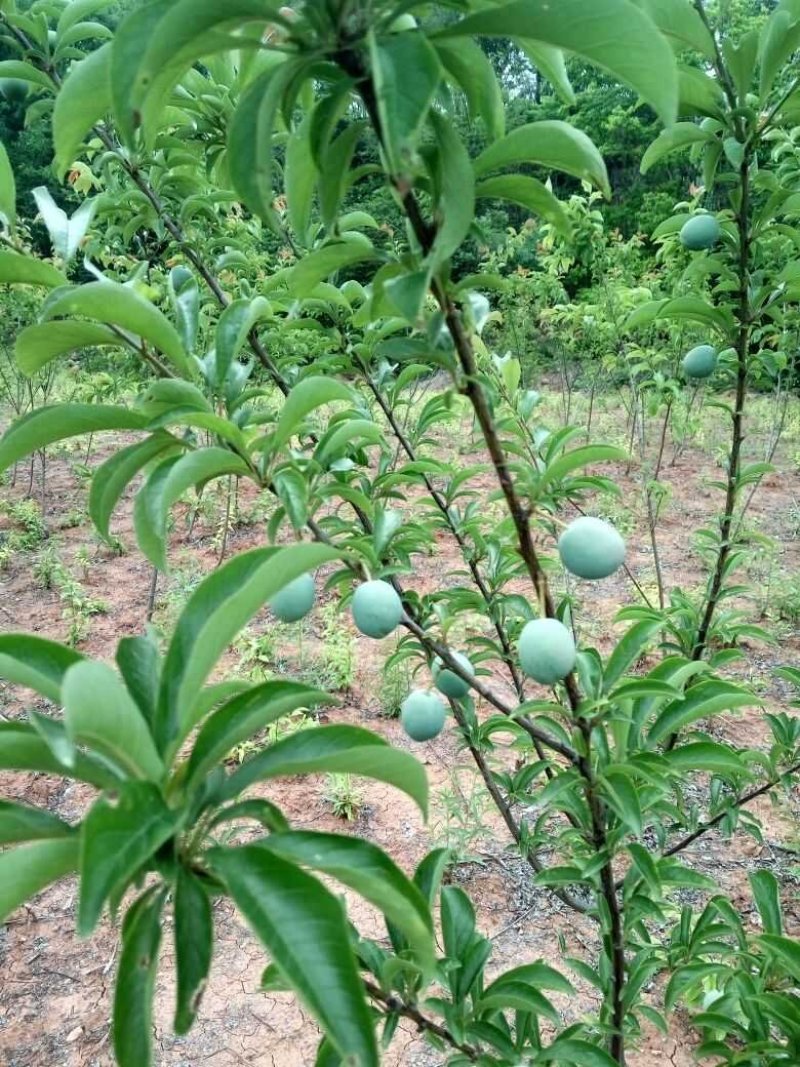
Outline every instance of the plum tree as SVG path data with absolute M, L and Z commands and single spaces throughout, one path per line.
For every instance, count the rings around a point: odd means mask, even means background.
M 552 685 L 564 679 L 574 669 L 577 654 L 574 640 L 570 631 L 559 620 L 551 618 L 544 618 L 529 621 L 521 632 L 518 647 L 521 666 L 526 675 L 543 685 Z
M 295 579 L 286 586 L 269 601 L 269 605 L 274 615 L 282 622 L 289 623 L 298 621 L 307 615 L 311 610 L 314 604 L 316 592 L 314 577 L 310 574 L 306 574 Z
M 377 639 L 385 638 L 396 628 L 402 619 L 403 611 L 402 603 L 398 594 L 388 582 L 380 580 L 371 580 L 360 585 L 353 596 L 352 605 L 352 614 L 354 622 L 359 631 L 365 635 Z
M 440 734 L 445 726 L 446 710 L 441 698 L 431 690 L 418 689 L 412 691 L 401 704 L 401 723 L 406 733 L 414 740 L 420 742 L 431 740 Z
M 592 580 L 600 579 L 610 576 L 624 563 L 626 552 L 625 541 L 614 527 L 606 521 L 590 516 L 582 516 L 572 522 L 561 535 L 558 542 L 558 547 L 561 559 L 567 570 L 575 576 Z

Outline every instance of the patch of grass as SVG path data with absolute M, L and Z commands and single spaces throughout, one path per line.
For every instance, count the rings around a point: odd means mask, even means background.
M 323 799 L 329 806 L 334 816 L 349 822 L 355 821 L 363 811 L 365 806 L 363 790 L 354 783 L 351 775 L 334 773 L 327 776 Z

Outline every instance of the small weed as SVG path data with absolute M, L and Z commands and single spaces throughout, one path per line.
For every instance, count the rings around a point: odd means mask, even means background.
M 379 695 L 380 705 L 380 714 L 388 718 L 399 718 L 402 703 L 411 688 L 411 674 L 408 661 L 397 662 L 390 658 L 384 667 L 382 674 L 382 682 Z
M 34 579 L 43 590 L 52 590 L 55 586 L 57 573 L 62 567 L 56 546 L 52 543 L 41 551 L 33 566 L 32 571 Z
M 329 805 L 334 816 L 349 822 L 355 821 L 364 810 L 365 804 L 363 791 L 354 784 L 351 774 L 342 774 L 332 773 L 327 776 L 323 799 Z
M 794 575 L 790 577 L 785 575 L 785 580 L 779 584 L 773 599 L 773 608 L 779 619 L 793 623 L 800 622 L 800 576 Z
M 336 691 L 344 691 L 350 689 L 353 683 L 355 674 L 355 645 L 352 632 L 342 621 L 335 602 L 321 607 L 320 613 L 323 623 L 323 646 L 319 658 L 322 687 Z
M 441 818 L 433 827 L 434 840 L 438 846 L 446 848 L 452 853 L 454 864 L 474 862 L 478 861 L 477 849 L 490 838 L 490 831 L 484 824 L 485 815 L 490 805 L 490 798 L 484 786 L 477 780 L 468 768 L 456 767 L 450 770 L 450 785 L 440 790 L 436 797 L 436 806 L 441 812 Z
M 228 762 L 240 764 L 281 739 L 305 729 L 314 728 L 317 724 L 313 716 L 303 709 L 299 709 L 269 725 L 262 733 L 237 745 L 232 749 L 227 758 Z
M 12 524 L 11 531 L 0 532 L 0 571 L 6 569 L 16 554 L 32 551 L 40 545 L 48 536 L 39 506 L 34 501 L 26 499 L 18 501 L 0 501 L 0 514 L 6 515 Z

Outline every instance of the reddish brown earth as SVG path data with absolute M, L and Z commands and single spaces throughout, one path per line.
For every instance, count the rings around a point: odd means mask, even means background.
M 71 879 L 40 895 L 0 930 L 0 1063 L 8 1067 L 104 1067 L 113 1063 L 109 1042 L 110 1001 L 116 962 L 116 933 L 107 919 L 91 941 L 78 942 L 74 929 L 75 883 Z M 197 1024 L 188 1037 L 176 1040 L 171 1031 L 173 960 L 169 929 L 165 936 L 157 991 L 156 1061 L 159 1065 L 231 1067 L 242 1064 L 290 1067 L 312 1064 L 317 1037 L 314 1025 L 289 996 L 259 993 L 259 977 L 266 961 L 261 949 L 229 904 L 217 904 L 217 946 L 213 973 Z M 564 934 L 570 954 L 594 958 L 594 927 L 530 881 L 530 869 L 509 851 L 501 822 L 483 805 L 486 833 L 470 846 L 479 854 L 453 874 L 477 903 L 480 929 L 494 939 L 493 969 L 541 958 L 559 964 L 558 932 Z M 380 644 L 358 637 L 355 684 L 329 718 L 368 725 L 396 745 L 414 751 L 427 765 L 434 799 L 432 819 L 426 828 L 410 800 L 385 786 L 364 784 L 365 807 L 352 829 L 383 846 L 408 871 L 434 843 L 441 844 L 444 810 L 441 795 L 455 766 L 465 767 L 459 779 L 466 793 L 475 790 L 472 772 L 451 731 L 426 746 L 414 746 L 402 733 L 397 722 L 380 716 L 381 662 L 393 639 Z M 118 637 L 138 631 L 144 623 L 151 571 L 134 545 L 128 496 L 114 526 L 129 550 L 120 556 L 99 545 L 87 523 L 59 531 L 59 523 L 71 509 L 86 507 L 86 483 L 72 473 L 76 455 L 51 458 L 46 489 L 48 525 L 65 562 L 77 573 L 74 554 L 86 544 L 93 555 L 84 588 L 109 604 L 108 614 L 94 617 L 82 651 L 109 659 Z M 797 884 L 792 869 L 799 795 L 796 787 L 775 806 L 765 799 L 753 807 L 766 826 L 763 846 L 742 835 L 727 843 L 711 833 L 687 856 L 694 865 L 711 873 L 751 922 L 757 922 L 747 888 L 747 871 L 767 866 L 781 879 L 789 929 L 798 930 Z M 712 458 L 723 428 L 707 432 L 702 449 L 691 445 L 664 474 L 673 494 L 660 526 L 659 542 L 669 586 L 693 587 L 703 575 L 691 536 L 718 509 L 720 494 L 707 483 L 722 475 Z M 776 458 L 777 471 L 765 480 L 754 501 L 750 520 L 778 540 L 782 575 L 800 572 L 798 438 L 796 421 L 785 436 Z M 33 554 L 18 554 L 0 577 L 0 629 L 19 629 L 61 638 L 67 632 L 56 593 L 43 591 L 32 579 Z M 791 693 L 772 673 L 777 664 L 800 664 L 798 627 L 783 623 L 778 646 L 750 645 L 746 664 L 732 672 L 754 684 L 768 709 L 787 708 Z M 45 777 L 0 774 L 0 794 L 40 805 L 67 819 L 79 819 L 91 797 L 88 789 Z M 586 612 L 580 623 L 586 638 L 605 651 L 613 641 L 615 610 L 635 597 L 626 577 L 619 575 L 597 586 L 577 588 Z M 342 830 L 323 798 L 324 782 L 311 777 L 282 783 L 273 792 L 296 825 Z M 629 1058 L 630 1067 L 685 1067 L 692 1062 L 693 1033 L 679 1014 L 668 1037 L 649 1032 Z M 651 558 L 640 506 L 639 470 L 635 464 L 629 476 L 622 467 L 611 472 L 623 491 L 622 506 L 630 512 L 630 567 L 641 580 L 650 581 Z M 204 571 L 214 567 L 213 524 L 198 523 L 189 541 L 182 508 L 177 509 L 172 558 L 193 558 Z M 421 558 L 406 584 L 427 592 L 455 579 L 442 576 L 459 561 L 447 536 L 439 534 L 431 557 Z M 424 1067 L 444 1062 L 409 1026 L 402 1026 L 384 1062 Z M 755 706 L 725 719 L 719 734 L 739 745 L 764 746 L 763 712 Z M 598 437 L 617 433 L 623 414 L 611 396 L 598 417 Z M 352 915 L 364 933 L 381 936 L 381 925 L 368 906 L 352 898 Z M 14 718 L 28 705 L 26 695 L 0 686 L 0 713 Z M 560 1005 L 568 1019 L 593 1008 L 593 991 L 579 980 L 579 997 Z M 230 537 L 229 554 L 259 543 L 260 526 L 243 526 Z M 442 428 L 442 449 L 453 440 L 465 441 L 465 464 L 480 458 L 469 452 L 468 426 Z M 759 425 L 755 423 L 747 443 L 751 459 L 761 458 Z M 321 623 L 316 612 L 304 641 L 319 644 Z M 19 499 L 23 486 L 0 488 L 0 498 Z M 290 671 L 298 648 L 284 649 Z M 475 480 L 478 488 L 491 487 L 489 475 Z M 256 622 L 256 630 L 270 626 L 266 614 Z

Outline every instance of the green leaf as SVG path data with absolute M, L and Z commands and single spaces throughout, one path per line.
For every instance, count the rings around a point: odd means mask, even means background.
M 50 263 L 11 251 L 3 250 L 0 254 L 0 284 L 27 284 L 53 288 L 65 285 L 67 280 L 64 274 Z
M 420 133 L 441 80 L 443 72 L 436 52 L 422 32 L 412 30 L 389 36 L 380 40 L 370 36 L 371 70 L 374 82 L 380 128 L 378 132 L 390 172 L 397 176 L 409 171 Z
M 318 284 L 345 267 L 376 258 L 377 254 L 372 242 L 362 234 L 350 233 L 347 237 L 329 242 L 320 248 L 305 255 L 292 270 L 289 279 L 290 291 L 299 297 L 307 297 L 311 295 Z
M 275 965 L 315 1017 L 340 1054 L 363 1067 L 378 1067 L 379 1059 L 374 1036 L 371 1012 L 366 1004 L 343 906 L 319 881 L 296 866 L 257 846 L 233 849 L 214 848 L 208 855 L 213 868 L 226 884 L 233 900 L 269 953 Z
M 0 769 L 19 771 L 30 771 L 71 778 L 89 783 L 99 789 L 115 787 L 119 780 L 117 776 L 85 755 L 78 753 L 73 766 L 67 766 L 53 751 L 48 743 L 29 722 L 0 722 Z
M 421 312 L 422 306 L 430 286 L 431 273 L 429 269 L 425 269 L 402 275 L 389 279 L 384 283 L 384 291 L 391 302 L 397 310 L 409 323 L 416 324 Z
M 150 562 L 164 572 L 167 568 L 166 545 L 168 520 L 170 509 L 190 487 L 205 485 L 210 480 L 226 475 L 246 476 L 250 471 L 246 462 L 230 450 L 210 446 L 179 457 L 167 459 L 152 472 L 136 496 L 134 506 L 134 524 L 138 546 Z
M 659 619 L 646 619 L 636 623 L 630 627 L 618 642 L 608 659 L 604 671 L 604 692 L 610 692 L 616 684 L 639 657 L 653 636 L 663 625 L 663 621 Z
M 562 205 L 545 184 L 534 178 L 522 175 L 502 175 L 483 180 L 476 185 L 476 198 L 502 199 L 519 205 L 549 222 L 567 236 L 571 233 L 571 225 Z
M 693 122 L 679 122 L 662 131 L 656 139 L 647 149 L 641 161 L 640 172 L 644 174 L 670 153 L 698 143 L 712 143 L 715 139 L 712 134 L 702 129 Z
M 337 137 L 328 146 L 319 164 L 320 168 L 318 186 L 320 213 L 324 225 L 330 231 L 335 231 L 337 218 L 341 203 L 345 195 L 352 174 L 352 160 L 358 140 L 365 127 L 365 123 L 353 122 Z M 309 143 L 309 153 L 313 155 Z
M 213 953 L 213 912 L 208 893 L 195 875 L 181 865 L 178 870 L 175 886 L 174 914 L 175 961 L 177 976 L 177 998 L 174 1030 L 177 1035 L 187 1034 L 194 1022 L 210 971 Z
M 557 970 L 541 961 L 516 967 L 504 972 L 486 987 L 482 998 L 499 991 L 507 983 L 527 983 L 539 989 L 548 989 L 568 995 L 574 994 L 575 990 L 571 982 Z
M 153 886 L 138 898 L 126 913 L 122 930 L 122 946 L 115 990 L 113 1013 L 113 1041 L 118 1067 L 151 1067 L 153 1035 L 152 1031 L 153 1001 L 162 931 L 161 918 L 167 891 L 165 887 Z
M 748 771 L 740 755 L 731 746 L 710 742 L 694 742 L 677 747 L 664 755 L 670 766 L 682 773 L 697 771 L 703 771 L 715 774 L 735 774 L 740 775 Z
M 196 344 L 199 327 L 200 295 L 197 281 L 186 267 L 176 267 L 171 270 L 169 277 L 169 292 L 177 330 L 186 351 L 193 352 Z
M 46 319 L 50 320 L 62 315 L 67 316 L 82 315 L 94 320 L 119 327 L 150 343 L 167 357 L 184 377 L 192 378 L 192 368 L 178 333 L 161 311 L 131 288 L 115 282 L 94 282 L 67 290 L 48 305 L 45 314 Z
M 76 157 L 87 133 L 110 109 L 110 81 L 111 43 L 108 43 L 92 51 L 82 60 L 71 68 L 56 98 L 52 119 L 56 174 L 63 182 L 64 175 Z
M 390 746 L 378 736 L 357 726 L 333 725 L 302 732 L 283 738 L 264 751 L 252 757 L 231 774 L 222 790 L 222 799 L 232 799 L 256 782 L 278 777 L 314 773 L 346 773 L 364 776 L 393 785 L 411 797 L 425 814 L 427 810 L 428 786 L 424 768 L 413 756 Z
M 9 229 L 13 229 L 16 222 L 16 185 L 13 170 L 4 144 L 0 141 L 0 215 Z
M 475 162 L 475 173 L 479 176 L 498 169 L 519 164 L 535 164 L 559 170 L 596 185 L 607 195 L 611 195 L 605 163 L 598 150 L 588 136 L 567 123 L 557 120 L 545 120 L 520 126 L 485 149 Z
M 583 1040 L 570 1038 L 558 1040 L 538 1054 L 537 1058 L 538 1062 L 543 1064 L 552 1063 L 560 1067 L 567 1064 L 571 1067 L 614 1067 L 618 1062 L 602 1049 Z
M 226 307 L 219 319 L 216 330 L 215 342 L 216 382 L 219 389 L 224 386 L 230 366 L 236 358 L 250 331 L 259 320 L 270 314 L 271 309 L 267 300 L 260 296 L 253 299 L 242 299 L 234 301 Z
M 170 744 L 182 741 L 188 724 L 192 723 L 192 710 L 203 684 L 229 643 L 256 612 L 272 597 L 294 579 L 340 556 L 336 549 L 319 544 L 297 544 L 281 549 L 258 549 L 242 553 L 229 561 L 204 580 L 189 600 L 178 621 L 166 655 L 154 731 L 161 752 Z
M 725 310 L 713 306 L 699 296 L 687 295 L 665 301 L 657 312 L 656 319 L 688 320 L 718 329 L 723 335 L 727 336 L 731 330 L 732 324 L 730 313 Z
M 498 36 L 532 40 L 574 53 L 589 60 L 629 86 L 657 111 L 666 124 L 675 121 L 677 107 L 677 74 L 675 58 L 670 47 L 652 21 L 635 5 L 624 0 L 595 0 L 588 6 L 584 0 L 561 0 L 556 6 L 549 0 L 520 0 L 471 15 L 441 31 L 442 35 Z
M 762 101 L 766 99 L 778 73 L 786 61 L 797 49 L 800 42 L 800 21 L 788 11 L 779 9 L 773 12 L 761 29 L 759 93 Z
M 654 899 L 659 899 L 661 895 L 661 890 L 657 867 L 655 862 L 647 849 L 637 842 L 628 842 L 626 846 L 634 863 L 634 868 L 644 880 Z
M 440 39 L 433 42 L 441 62 L 466 96 L 471 116 L 482 119 L 490 141 L 502 136 L 505 130 L 505 111 L 502 90 L 491 63 L 479 43 L 468 38 L 446 40 Z
M 181 448 L 181 442 L 167 432 L 158 432 L 142 442 L 125 447 L 113 455 L 94 472 L 90 488 L 89 501 L 89 513 L 98 531 L 104 539 L 110 540 L 109 525 L 112 513 L 128 485 L 139 472 L 156 458 L 168 450 Z
M 62 403 L 36 409 L 13 423 L 0 440 L 0 472 L 21 459 L 55 442 L 76 436 L 107 430 L 128 430 L 143 429 L 148 421 L 141 415 L 121 407 L 99 404 Z
M 148 724 L 152 722 L 155 713 L 161 670 L 161 656 L 156 637 L 151 631 L 144 635 L 122 638 L 118 644 L 115 659 L 128 691 Z
M 700 719 L 714 715 L 726 710 L 757 703 L 752 694 L 730 683 L 717 679 L 710 679 L 701 681 L 692 687 L 685 696 L 667 705 L 656 719 L 648 734 L 648 747 L 653 747 L 685 726 Z
M 61 10 L 57 25 L 57 32 L 59 36 L 63 34 L 77 23 L 110 6 L 113 0 L 73 0 Z
M 76 870 L 78 863 L 78 842 L 75 836 L 53 840 L 44 840 L 22 845 L 0 852 L 0 924 L 4 923 L 13 912 L 28 899 L 56 880 Z
M 283 96 L 288 86 L 300 73 L 303 64 L 293 61 L 284 61 L 281 56 L 279 61 L 250 84 L 243 94 L 229 126 L 228 137 L 228 156 L 231 180 L 235 190 L 247 207 L 273 229 L 279 230 L 273 206 L 274 194 L 272 182 L 273 133 Z
M 628 452 L 615 446 L 605 445 L 586 445 L 561 454 L 556 459 L 549 463 L 540 477 L 538 487 L 540 491 L 551 485 L 560 481 L 573 471 L 592 464 L 625 460 Z
M 275 680 L 266 682 L 232 698 L 215 711 L 204 724 L 193 746 L 186 770 L 186 788 L 189 792 L 206 775 L 219 765 L 233 748 L 283 716 L 299 709 L 310 709 L 318 705 L 332 703 L 335 699 L 320 690 L 292 681 Z
M 758 52 L 759 32 L 753 29 L 734 40 L 731 36 L 722 40 L 722 54 L 736 88 L 739 100 L 743 105 L 747 95 L 750 91 Z
M 438 270 L 458 249 L 468 234 L 473 222 L 475 206 L 475 184 L 471 160 L 462 139 L 456 132 L 450 120 L 433 112 L 431 118 L 438 145 L 436 164 L 435 184 L 438 194 L 435 211 L 436 232 L 429 258 L 433 270 Z
M 229 33 L 253 23 L 265 30 L 273 23 L 287 28 L 290 24 L 283 11 L 283 4 L 257 0 L 227 0 L 223 3 L 203 0 L 163 0 L 141 6 L 126 17 L 115 33 L 112 75 L 115 109 L 118 123 L 126 140 L 131 141 L 139 121 L 152 133 L 171 89 L 196 60 L 214 53 L 252 44 L 252 38 L 242 35 L 233 38 Z
M 634 836 L 641 837 L 643 830 L 642 813 L 638 795 L 635 787 L 628 776 L 622 773 L 608 772 L 600 777 L 600 783 L 608 804 L 620 820 Z
M 32 635 L 17 633 L 0 634 L 0 679 L 32 689 L 54 703 L 60 702 L 62 684 L 67 671 L 76 664 L 85 660 L 82 654 L 62 644 Z
M 14 60 L 0 61 L 0 79 L 8 79 L 21 80 L 45 89 L 52 91 L 55 87 L 53 82 L 49 75 L 32 64 L 24 61 Z
M 527 39 L 515 38 L 514 43 L 527 57 L 536 71 L 550 82 L 561 101 L 569 106 L 573 106 L 576 101 L 575 93 L 571 84 L 566 65 L 565 57 L 561 49 Z
M 62 701 L 64 708 L 64 719 L 68 734 L 73 742 L 86 745 L 107 759 L 124 773 L 155 781 L 164 775 L 164 766 L 155 747 L 145 719 L 118 675 L 107 665 L 86 660 L 70 668 L 65 677 L 62 689 Z
M 673 40 L 677 49 L 682 50 L 688 46 L 712 61 L 715 57 L 714 40 L 698 13 L 691 0 L 639 0 L 639 5 L 649 16 L 665 36 Z
M 284 183 L 286 192 L 288 217 L 292 228 L 302 244 L 306 244 L 308 227 L 310 222 L 313 197 L 317 176 L 310 141 L 311 116 L 309 114 L 291 133 L 287 142 L 284 169 Z
M 415 951 L 415 959 L 427 975 L 432 971 L 435 960 L 432 920 L 429 909 L 421 892 L 379 847 L 362 839 L 335 834 L 308 831 L 273 834 L 259 842 L 259 846 L 291 862 L 306 866 L 333 877 L 354 890 L 380 910 L 405 936 Z
M 770 871 L 763 869 L 749 873 L 749 879 L 754 898 L 765 934 L 778 936 L 783 934 L 783 923 L 780 899 L 780 887 L 775 875 Z
M 761 936 L 759 940 L 766 950 L 785 969 L 795 982 L 800 982 L 800 945 L 796 940 L 769 933 Z
M 159 789 L 151 783 L 130 781 L 120 784 L 114 802 L 103 796 L 95 802 L 81 825 L 80 876 L 78 919 L 78 932 L 80 937 L 88 937 L 98 924 L 105 902 L 111 894 L 119 894 L 139 870 L 176 831 L 183 816 L 182 812 L 167 807 Z
M 73 828 L 52 814 L 34 807 L 0 799 L 0 845 L 44 839 L 54 839 L 72 834 Z
M 349 386 L 335 378 L 329 377 L 315 376 L 304 379 L 291 390 L 283 405 L 280 416 L 270 443 L 273 450 L 277 451 L 287 443 L 310 412 L 324 405 L 338 400 L 352 402 L 355 396 Z
M 34 324 L 25 328 L 16 336 L 15 355 L 18 366 L 27 375 L 33 375 L 56 357 L 82 349 L 98 346 L 108 346 L 121 347 L 122 339 L 105 326 L 89 322 L 63 320 L 63 321 Z

